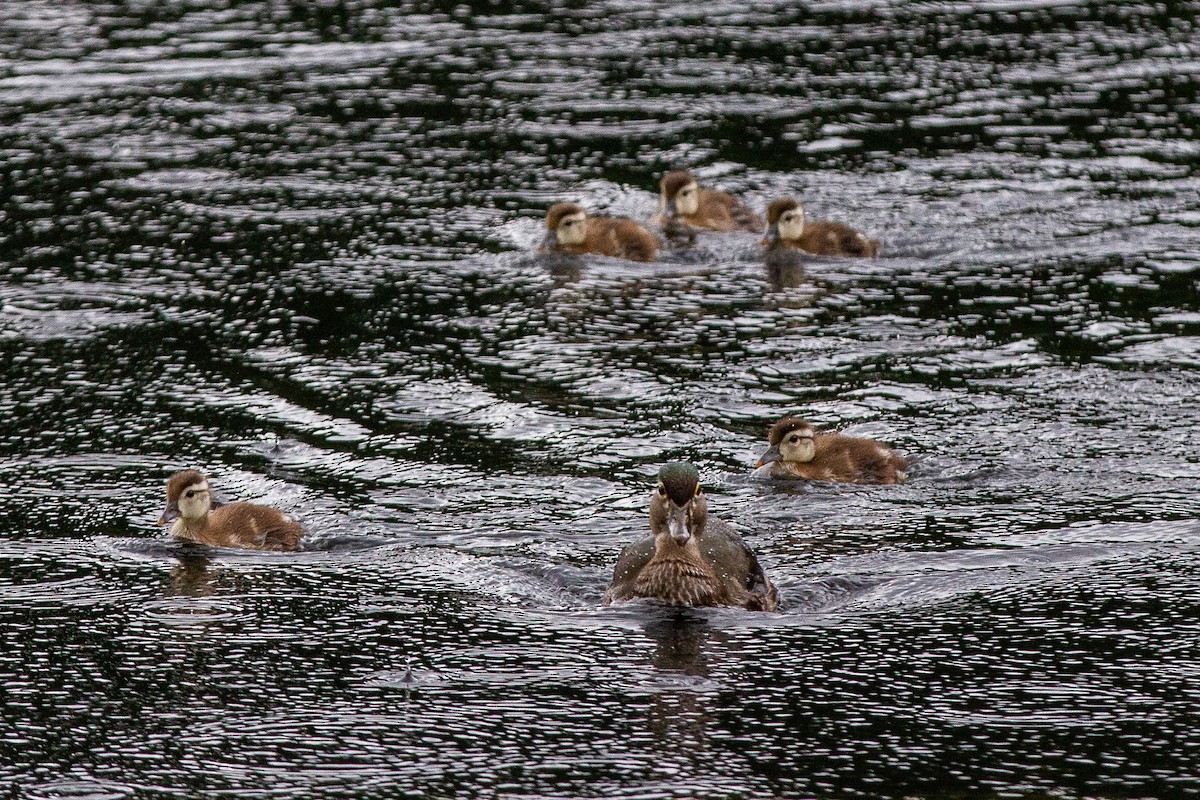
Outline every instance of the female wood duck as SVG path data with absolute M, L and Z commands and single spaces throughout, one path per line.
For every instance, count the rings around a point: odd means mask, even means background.
M 589 216 L 581 206 L 571 203 L 558 203 L 551 207 L 546 214 L 545 222 L 548 232 L 538 252 L 555 251 L 577 254 L 597 254 L 643 262 L 653 262 L 657 255 L 658 241 L 654 234 L 631 219 L 599 216 Z
M 681 223 L 692 226 L 720 232 L 737 231 L 760 231 L 763 225 L 761 218 L 734 197 L 726 193 L 701 187 L 693 175 L 684 171 L 673 171 L 665 174 L 660 182 L 660 206 L 657 218 L 658 223 L 668 229 Z
M 803 207 L 795 199 L 781 199 L 772 202 L 767 208 L 767 228 L 764 244 L 768 249 L 768 256 L 775 250 L 800 250 L 817 255 L 863 257 L 878 257 L 879 245 L 877 240 L 868 239 L 853 228 L 837 222 L 817 221 L 807 221 Z
M 702 606 L 737 606 L 750 610 L 774 611 L 778 604 L 777 590 L 765 575 L 756 558 L 733 528 L 719 519 L 708 517 L 706 499 L 699 486 L 699 476 L 695 467 L 686 463 L 671 463 L 660 469 L 658 486 L 650 501 L 650 524 L 652 537 L 624 548 L 615 566 L 612 582 L 603 599 L 605 605 L 638 597 L 655 598 L 677 605 Z
M 794 417 L 785 417 L 770 427 L 769 448 L 756 464 L 758 474 L 784 479 L 799 479 L 868 484 L 894 484 L 906 480 L 905 472 L 910 462 L 884 445 L 869 439 L 848 437 L 835 433 L 816 433 L 810 422 Z
M 278 551 L 293 551 L 298 549 L 303 530 L 299 523 L 289 515 L 270 507 L 243 502 L 225 505 L 214 502 L 208 482 L 199 471 L 183 470 L 172 475 L 167 484 L 167 506 L 158 524 L 173 523 L 169 533 L 179 539 L 216 546 Z

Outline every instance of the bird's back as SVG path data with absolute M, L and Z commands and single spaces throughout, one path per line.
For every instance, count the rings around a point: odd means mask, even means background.
M 204 529 L 198 539 L 209 544 L 279 551 L 292 551 L 298 549 L 303 529 L 294 518 L 273 508 L 246 502 L 236 502 L 227 505 L 223 505 L 211 511 Z
M 814 254 L 823 255 L 861 257 L 876 257 L 878 253 L 878 242 L 867 238 L 850 226 L 841 223 L 824 221 L 812 221 L 807 223 L 798 243 L 801 249 Z

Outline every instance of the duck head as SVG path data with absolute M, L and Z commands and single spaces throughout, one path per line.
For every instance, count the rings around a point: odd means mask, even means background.
M 573 246 L 582 244 L 586 240 L 587 230 L 587 217 L 585 209 L 575 203 L 559 203 L 552 206 L 547 212 L 545 220 L 546 227 L 548 232 L 543 243 L 543 248 L 553 248 L 559 246 Z
M 771 427 L 769 435 L 769 448 L 757 462 L 756 467 L 761 467 L 774 461 L 797 462 L 803 463 L 812 461 L 815 456 L 815 430 L 812 424 L 803 419 L 795 417 L 785 417 Z
M 773 201 L 767 208 L 767 227 L 763 244 L 769 246 L 773 244 L 778 240 L 791 241 L 800 239 L 803 234 L 805 225 L 805 211 L 798 201 L 788 198 Z
M 218 505 L 213 499 L 211 490 L 204 476 L 196 470 L 183 470 L 172 475 L 167 484 L 167 504 L 158 524 L 168 524 L 181 517 L 188 522 L 203 520 L 212 508 Z
M 701 537 L 707 521 L 707 501 L 700 487 L 698 471 L 689 463 L 678 462 L 665 465 L 660 469 L 658 485 L 651 499 L 650 512 L 651 529 L 657 541 L 667 535 L 678 547 L 684 547 Z
M 668 219 L 677 216 L 688 216 L 696 214 L 699 209 L 699 186 L 695 178 L 687 171 L 673 171 L 665 174 L 660 181 L 660 198 L 662 211 Z

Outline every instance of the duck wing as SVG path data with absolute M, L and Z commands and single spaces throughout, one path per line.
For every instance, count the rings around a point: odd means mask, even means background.
M 719 519 L 710 517 L 701 538 L 701 553 L 713 568 L 719 580 L 726 585 L 733 597 L 741 597 L 740 605 L 751 610 L 774 610 L 778 604 L 778 591 L 767 577 L 755 555 L 732 526 Z
M 648 537 L 622 549 L 614 569 L 611 583 L 602 600 L 604 605 L 634 597 L 634 588 L 638 575 L 654 556 L 655 548 L 653 537 Z

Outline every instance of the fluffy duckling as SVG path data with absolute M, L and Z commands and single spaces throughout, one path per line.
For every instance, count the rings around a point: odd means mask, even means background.
M 869 239 L 854 229 L 841 223 L 822 221 L 807 221 L 803 207 L 795 199 L 781 199 L 772 202 L 767 208 L 767 229 L 764 241 L 769 253 L 782 248 L 789 248 L 819 255 L 861 257 L 877 257 L 879 252 L 878 240 Z
M 706 497 L 700 489 L 698 471 L 689 463 L 672 463 L 664 466 L 659 472 L 659 482 L 650 502 L 650 524 L 652 537 L 624 548 L 615 566 L 612 582 L 603 599 L 605 605 L 638 597 L 660 599 L 676 605 L 705 606 L 737 606 L 750 610 L 773 611 L 778 605 L 778 591 L 765 575 L 756 558 L 733 528 L 719 519 L 708 517 Z
M 648 230 L 631 219 L 599 216 L 589 216 L 581 206 L 571 203 L 557 203 L 548 210 L 545 221 L 548 232 L 539 251 L 558 251 L 576 254 L 597 254 L 644 262 L 654 261 L 657 255 L 658 239 Z
M 298 549 L 303 529 L 294 518 L 271 507 L 242 502 L 225 505 L 214 502 L 208 482 L 199 471 L 183 470 L 172 475 L 167 484 L 167 504 L 159 524 L 173 523 L 169 533 L 182 540 L 217 546 L 279 551 L 293 551 Z
M 904 481 L 909 461 L 884 445 L 872 440 L 845 436 L 835 433 L 817 433 L 811 423 L 797 417 L 785 417 L 770 427 L 769 448 L 756 464 L 759 473 L 773 478 L 814 480 L 866 484 L 894 484 Z
M 719 232 L 740 231 L 757 231 L 762 229 L 762 220 L 734 197 L 726 193 L 701 187 L 693 175 L 685 171 L 673 171 L 665 174 L 660 182 L 660 206 L 657 221 L 665 228 L 679 227 L 679 223 Z

